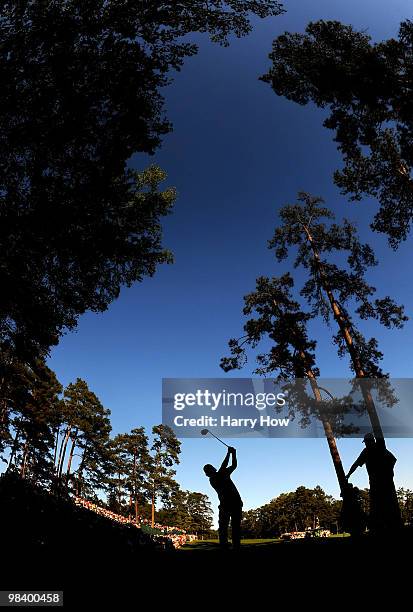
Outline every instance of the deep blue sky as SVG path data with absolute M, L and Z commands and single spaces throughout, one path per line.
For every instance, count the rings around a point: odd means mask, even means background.
M 135 165 L 140 168 L 155 161 L 169 173 L 167 184 L 177 186 L 178 197 L 173 215 L 165 221 L 164 244 L 175 253 L 175 265 L 161 267 L 155 277 L 122 292 L 120 298 L 104 314 L 87 314 L 80 319 L 77 332 L 66 335 L 51 355 L 50 364 L 64 385 L 81 376 L 111 411 L 114 433 L 145 425 L 148 429 L 161 421 L 161 377 L 210 377 L 225 376 L 219 366 L 220 357 L 226 353 L 227 339 L 240 334 L 242 327 L 242 297 L 253 289 L 258 275 L 279 275 L 290 266 L 277 264 L 265 246 L 277 221 L 277 209 L 286 202 L 293 202 L 299 189 L 323 196 L 337 214 L 357 221 L 362 237 L 375 247 L 381 265 L 369 276 L 381 294 L 392 294 L 412 312 L 413 301 L 409 278 L 412 239 L 393 254 L 383 237 L 371 233 L 367 224 L 375 208 L 374 202 L 349 205 L 332 184 L 332 173 L 340 162 L 330 132 L 321 127 L 322 113 L 312 107 L 302 107 L 276 97 L 269 86 L 257 80 L 268 68 L 272 39 L 285 30 L 302 32 L 309 20 L 337 19 L 368 31 L 375 40 L 396 36 L 400 20 L 413 17 L 409 0 L 286 0 L 286 15 L 256 22 L 251 36 L 233 41 L 229 49 L 210 44 L 205 35 L 194 38 L 200 45 L 199 55 L 189 59 L 166 92 L 166 112 L 175 130 L 164 139 L 163 147 L 153 158 L 138 157 Z M 338 489 L 325 440 L 255 440 L 235 442 L 239 452 L 239 468 L 233 477 L 241 489 L 246 509 L 261 505 L 283 491 L 319 484 L 328 492 L 338 497 Z M 208 493 L 216 508 L 215 496 L 201 470 L 204 462 L 219 463 L 223 448 L 212 440 L 183 440 L 178 477 L 182 487 Z M 411 377 L 412 321 L 401 331 L 381 331 L 376 324 L 364 325 L 363 332 L 376 336 L 385 355 L 384 369 L 396 377 Z M 348 375 L 348 363 L 337 358 L 328 330 L 318 323 L 311 332 L 318 341 L 318 360 L 323 377 Z M 412 460 L 413 440 L 391 440 L 389 446 L 398 457 L 396 484 L 413 488 Z M 362 447 L 360 440 L 346 440 L 339 443 L 345 468 L 349 466 Z M 367 487 L 367 475 L 359 469 L 352 481 Z M 248 376 L 252 370 L 247 368 L 239 376 Z

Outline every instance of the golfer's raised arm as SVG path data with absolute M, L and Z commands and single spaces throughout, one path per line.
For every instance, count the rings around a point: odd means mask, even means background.
M 229 448 L 229 453 L 230 453 L 232 458 L 231 465 L 228 469 L 228 472 L 231 473 L 237 468 L 237 464 L 236 449 L 232 447 Z
M 231 451 L 229 447 L 228 450 L 223 462 L 222 463 L 219 469 L 219 471 L 222 471 L 226 469 L 228 465 L 230 456 L 231 456 Z

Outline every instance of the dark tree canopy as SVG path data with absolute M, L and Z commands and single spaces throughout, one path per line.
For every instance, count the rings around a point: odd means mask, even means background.
M 102 311 L 117 297 L 121 288 L 154 273 L 157 264 L 170 260 L 170 254 L 162 249 L 160 219 L 170 210 L 174 197 L 172 189 L 159 193 L 159 183 L 166 177 L 158 167 L 152 167 L 140 175 L 129 169 L 126 163 L 135 152 L 153 153 L 171 127 L 164 116 L 161 88 L 169 82 L 171 71 L 180 69 L 185 57 L 195 54 L 198 48 L 184 37 L 191 32 L 207 32 L 213 41 L 226 45 L 230 35 L 242 36 L 250 32 L 250 14 L 262 17 L 281 13 L 280 3 L 273 0 L 184 1 L 147 2 L 125 0 L 65 1 L 47 0 L 36 2 L 24 0 L 1 3 L 0 12 L 0 238 L 1 261 L 0 339 L 2 352 L 26 360 L 35 358 L 57 343 L 62 331 L 75 327 L 78 316 L 87 310 Z
M 78 316 L 87 310 L 102 311 L 118 296 L 122 284 L 129 285 L 155 272 L 157 264 L 171 261 L 171 254 L 162 248 L 160 218 L 169 212 L 175 197 L 173 188 L 160 192 L 157 185 L 166 175 L 157 167 L 153 166 L 142 173 L 130 171 L 122 189 L 116 193 L 113 185 L 113 198 L 109 192 L 87 196 L 83 201 L 81 185 L 68 184 L 67 191 L 53 186 L 54 179 L 44 179 L 50 185 L 43 189 L 41 185 L 27 187 L 28 193 L 15 197 L 4 189 L 5 194 L 0 206 L 0 248 L 2 252 L 2 265 L 0 269 L 0 281 L 2 288 L 0 304 L 0 332 L 3 357 L 8 353 L 8 361 L 15 355 L 25 362 L 57 343 L 62 331 L 75 327 Z
M 372 223 L 373 230 L 387 233 L 391 247 L 395 247 L 408 236 L 413 216 L 413 119 L 411 93 L 413 84 L 413 21 L 403 21 L 397 38 L 373 44 L 371 37 L 337 21 L 319 21 L 308 24 L 305 34 L 285 33 L 274 40 L 270 58 L 273 66 L 261 79 L 270 84 L 275 93 L 303 105 L 311 102 L 330 111 L 323 125 L 334 131 L 339 150 L 343 156 L 344 168 L 335 172 L 335 181 L 344 194 L 350 194 L 352 200 L 360 200 L 364 194 L 378 198 L 380 207 Z
M 320 374 L 315 365 L 315 354 L 316 342 L 308 337 L 306 326 L 312 316 L 302 311 L 298 302 L 293 299 L 292 292 L 294 283 L 291 274 L 287 273 L 277 278 L 259 277 L 256 282 L 256 290 L 244 297 L 244 315 L 256 315 L 244 324 L 244 330 L 245 334 L 238 339 L 233 338 L 229 342 L 231 356 L 222 358 L 220 364 L 221 368 L 226 372 L 236 369 L 241 369 L 247 361 L 246 348 L 257 349 L 261 342 L 267 338 L 270 342 L 270 346 L 267 352 L 256 354 L 257 367 L 253 373 L 265 376 L 277 374 L 277 379 L 284 380 L 297 377 L 304 378 L 308 369 L 312 369 L 315 375 Z

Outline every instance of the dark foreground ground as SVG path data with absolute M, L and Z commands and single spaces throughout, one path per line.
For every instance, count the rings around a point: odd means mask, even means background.
M 108 547 L 106 553 L 99 556 L 91 549 L 86 557 L 76 553 L 76 545 L 71 553 L 65 552 L 68 544 L 63 537 L 61 554 L 53 556 L 21 548 L 13 554 L 1 554 L 6 563 L 1 573 L 0 583 L 1 589 L 63 590 L 66 610 L 137 610 L 144 606 L 151 610 L 190 609 L 202 607 L 232 610 L 235 601 L 253 602 L 254 612 L 271 603 L 278 607 L 281 598 L 287 597 L 291 605 L 308 600 L 308 604 L 325 609 L 327 602 L 346 603 L 349 611 L 376 603 L 387 592 L 394 599 L 411 594 L 412 579 L 407 577 L 411 571 L 412 547 L 410 538 L 398 542 L 369 542 L 351 543 L 351 539 L 280 543 L 251 543 L 244 545 L 238 553 L 230 550 L 222 553 L 217 546 L 202 542 L 174 552 L 145 552 L 120 555 Z
M 407 529 L 397 537 L 374 539 L 365 536 L 357 543 L 348 538 L 333 538 L 316 540 L 284 542 L 273 540 L 244 541 L 240 551 L 221 551 L 215 542 L 196 542 L 176 551 L 157 550 L 138 534 L 139 530 L 113 526 L 112 522 L 84 510 L 74 509 L 67 501 L 46 497 L 40 492 L 33 491 L 24 484 L 0 487 L 0 590 L 64 590 L 64 609 L 112 610 L 129 611 L 149 605 L 152 611 L 187 608 L 233 606 L 235 599 L 254 600 L 258 609 L 264 601 L 278 602 L 279 597 L 287 595 L 292 603 L 303 596 L 313 601 L 326 601 L 326 589 L 332 589 L 337 602 L 349 595 L 351 601 L 361 587 L 366 601 L 390 588 L 397 595 L 410 592 L 411 581 L 401 578 L 405 569 L 410 572 L 413 549 L 413 534 Z

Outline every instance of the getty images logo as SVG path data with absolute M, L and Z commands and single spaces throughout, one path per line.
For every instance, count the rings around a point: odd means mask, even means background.
M 199 389 L 194 392 L 188 393 L 175 393 L 173 402 L 174 410 L 181 411 L 188 407 L 194 407 L 207 408 L 214 411 L 221 407 L 253 407 L 258 410 L 265 410 L 266 408 L 283 407 L 286 403 L 286 394 L 281 392 L 276 394 L 274 393 L 255 393 L 229 392 L 224 389 L 219 392 L 212 392 L 207 389 L 203 390 Z

